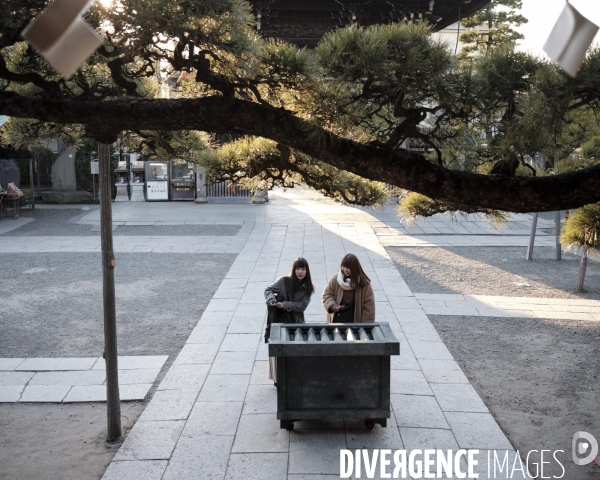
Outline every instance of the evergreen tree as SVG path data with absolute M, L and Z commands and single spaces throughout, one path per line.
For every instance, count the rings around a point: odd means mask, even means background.
M 14 117 L 4 130 L 5 142 L 26 143 L 40 132 L 74 138 L 85 135 L 103 143 L 112 143 L 123 131 L 147 152 L 203 162 L 215 175 L 267 185 L 303 182 L 345 201 L 364 204 L 382 202 L 383 182 L 434 199 L 438 205 L 458 206 L 466 211 L 541 211 L 571 208 L 600 201 L 600 166 L 593 165 L 565 174 L 538 179 L 527 165 L 527 156 L 556 146 L 556 141 L 580 111 L 597 112 L 600 107 L 600 50 L 592 50 L 575 80 L 553 65 L 504 46 L 490 48 L 489 54 L 460 65 L 446 47 L 431 38 L 428 26 L 396 24 L 341 28 L 326 35 L 315 49 L 303 49 L 278 41 L 264 40 L 257 35 L 249 5 L 241 0 L 122 0 L 110 9 L 97 1 L 85 18 L 105 39 L 104 44 L 69 81 L 59 77 L 19 34 L 44 6 L 45 0 L 6 0 L 0 4 L 0 113 Z M 207 133 L 249 137 L 216 152 Z M 418 151 L 402 148 L 408 140 L 420 146 Z M 163 98 L 168 77 L 172 98 Z M 496 167 L 501 174 L 487 175 Z
M 522 34 L 515 30 L 513 26 L 520 26 L 528 22 L 526 18 L 517 12 L 522 6 L 522 0 L 491 0 L 485 8 L 462 20 L 461 25 L 468 29 L 460 35 L 460 40 L 464 45 L 460 55 L 463 58 L 476 53 L 486 53 L 491 47 L 513 43 L 520 39 L 524 38 Z

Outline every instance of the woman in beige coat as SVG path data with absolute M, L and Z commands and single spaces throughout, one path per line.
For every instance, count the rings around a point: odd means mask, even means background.
M 342 260 L 339 272 L 331 278 L 322 295 L 322 303 L 327 312 L 327 323 L 367 323 L 375 321 L 375 300 L 373 290 L 368 277 L 364 272 L 357 257 L 352 254 L 347 254 Z

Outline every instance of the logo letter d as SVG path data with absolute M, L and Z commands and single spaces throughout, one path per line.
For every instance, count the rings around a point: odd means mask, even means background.
M 589 433 L 583 431 L 579 431 L 574 434 L 572 441 L 572 456 L 573 460 L 576 465 L 583 466 L 591 463 L 598 454 L 599 449 L 597 440 Z M 586 457 L 582 458 L 578 458 L 578 448 L 577 441 L 581 439 L 589 443 L 590 449 L 590 453 Z M 585 445 L 585 449 L 587 449 L 587 445 Z M 579 453 L 584 453 L 580 451 Z

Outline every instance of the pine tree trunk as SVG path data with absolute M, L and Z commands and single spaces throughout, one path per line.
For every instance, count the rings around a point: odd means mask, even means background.
M 532 260 L 533 250 L 536 232 L 538 217 L 538 213 L 536 212 L 533 217 L 532 226 L 530 235 L 530 239 L 526 255 L 526 259 L 527 261 L 531 261 Z
M 99 182 L 101 229 L 101 242 L 103 281 L 104 330 L 105 338 L 105 346 L 104 355 L 106 366 L 107 412 L 107 442 L 116 442 L 121 436 L 120 400 L 118 378 L 117 341 L 115 289 L 114 278 L 114 269 L 116 265 L 113 249 L 111 197 L 110 145 L 98 143 L 99 165 Z
M 583 245 L 582 250 L 582 256 L 580 262 L 579 272 L 579 276 L 577 286 L 577 291 L 583 290 L 584 283 L 587 264 L 588 256 L 588 247 Z

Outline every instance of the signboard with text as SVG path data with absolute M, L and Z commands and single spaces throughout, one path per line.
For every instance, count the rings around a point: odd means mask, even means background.
M 168 182 L 164 181 L 147 181 L 147 200 L 168 200 Z

